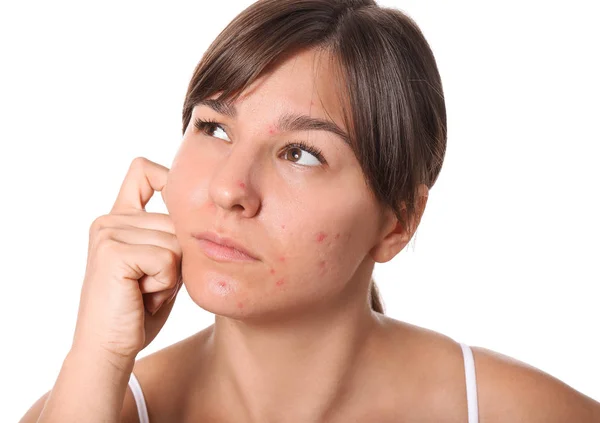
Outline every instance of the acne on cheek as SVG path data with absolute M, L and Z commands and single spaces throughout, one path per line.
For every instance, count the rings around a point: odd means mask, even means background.
M 319 274 L 322 275 L 327 271 L 326 265 L 326 261 L 323 260 L 319 262 L 319 266 L 320 270 L 319 269 Z

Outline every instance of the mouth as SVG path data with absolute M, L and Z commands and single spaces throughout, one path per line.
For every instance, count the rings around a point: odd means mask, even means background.
M 258 259 L 255 254 L 250 251 L 240 243 L 237 242 L 230 238 L 222 237 L 213 232 L 203 232 L 199 233 L 195 233 L 192 235 L 197 241 L 200 247 L 207 256 L 217 261 L 243 261 L 248 262 L 257 261 Z

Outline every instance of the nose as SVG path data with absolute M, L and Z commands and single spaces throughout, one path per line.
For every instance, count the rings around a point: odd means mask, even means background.
M 248 148 L 244 148 L 239 141 L 236 146 L 230 150 L 230 153 L 224 157 L 217 167 L 209 186 L 209 196 L 216 206 L 228 211 L 241 213 L 245 217 L 252 217 L 257 213 L 260 205 L 260 200 L 258 195 L 254 189 L 251 179 L 252 173 L 256 171 L 257 165 L 253 158 L 253 154 Z

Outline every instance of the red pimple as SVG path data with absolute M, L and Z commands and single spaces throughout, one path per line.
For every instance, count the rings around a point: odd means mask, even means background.
M 282 256 L 278 259 L 282 262 L 285 262 L 285 258 L 286 257 Z
M 276 283 L 277 286 L 282 286 L 284 282 L 284 278 L 280 278 L 282 279 L 279 279 Z
M 269 126 L 268 130 L 269 134 L 273 135 L 276 131 L 273 126 Z
M 246 186 L 244 182 L 239 182 L 239 187 L 243 188 L 247 187 Z
M 275 274 L 275 269 L 271 268 L 270 271 L 271 274 Z
M 226 286 L 226 282 L 222 281 L 218 281 L 220 282 L 218 283 L 220 288 L 225 288 Z
M 323 232 L 319 232 L 317 236 L 317 242 L 322 242 L 327 236 L 328 235 Z
M 239 307 L 237 308 L 241 308 L 240 309 L 244 307 L 244 304 L 242 302 L 238 302 L 237 306 Z

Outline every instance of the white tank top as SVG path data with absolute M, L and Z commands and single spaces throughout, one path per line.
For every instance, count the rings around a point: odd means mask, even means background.
M 463 353 L 465 373 L 466 383 L 466 390 L 468 413 L 468 423 L 478 423 L 478 404 L 476 378 L 473 354 L 470 347 L 460 342 L 461 349 Z M 149 419 L 146 404 L 141 387 L 133 372 L 132 371 L 128 384 L 134 397 L 138 412 L 140 423 L 149 423 Z

